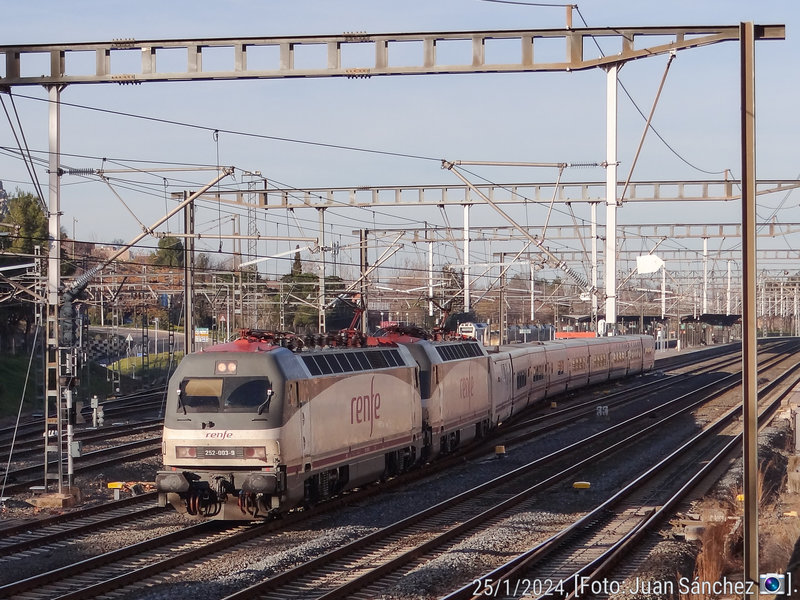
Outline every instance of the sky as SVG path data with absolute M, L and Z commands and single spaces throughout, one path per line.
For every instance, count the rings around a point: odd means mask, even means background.
M 442 170 L 437 159 L 458 160 L 593 163 L 605 160 L 605 72 L 596 70 L 572 73 L 492 74 L 171 83 L 68 86 L 62 93 L 62 164 L 74 168 L 170 165 L 233 165 L 239 173 L 230 185 L 243 183 L 242 171 L 258 171 L 280 186 L 300 188 L 366 185 L 460 184 L 453 174 Z M 5 19 L 2 45 L 72 42 L 101 42 L 119 38 L 164 39 L 401 32 L 565 28 L 565 7 L 475 0 L 363 0 L 278 2 L 269 0 L 71 1 L 68 11 L 61 0 L 0 1 Z M 792 68 L 800 63 L 800 8 L 794 0 L 759 2 L 731 0 L 655 2 L 638 0 L 581 2 L 572 23 L 580 27 L 720 25 L 738 25 L 741 21 L 786 25 L 786 40 L 756 43 L 757 177 L 795 180 L 799 173 L 795 149 L 800 123 L 796 108 L 799 83 Z M 649 132 L 631 177 L 635 180 L 720 179 L 727 168 L 735 179 L 740 177 L 739 45 L 731 42 L 680 52 L 670 67 L 652 124 L 664 141 Z M 174 205 L 169 194 L 196 187 L 212 178 L 210 170 L 176 174 L 150 173 L 110 188 L 95 178 L 62 177 L 62 226 L 79 240 L 102 242 L 132 239 Z M 325 224 L 331 240 L 350 245 L 356 228 L 422 227 L 425 221 L 461 227 L 462 211 L 412 210 L 398 211 L 329 211 Z M 618 213 L 619 224 L 736 222 L 739 203 L 660 204 L 626 205 Z M 46 156 L 48 122 L 44 88 L 17 87 L 14 101 L 29 148 L 39 157 Z M 620 70 L 621 83 L 643 113 L 649 113 L 667 64 L 666 55 L 629 63 Z M 645 121 L 621 89 L 619 96 L 619 179 L 629 176 Z M 33 189 L 4 114 L 0 118 L 0 177 L 7 191 Z M 317 216 L 312 212 L 294 215 L 271 213 L 256 220 L 260 234 L 316 236 Z M 759 216 L 781 222 L 798 222 L 798 193 L 759 199 Z M 476 168 L 478 175 L 494 182 L 556 181 L 555 169 L 519 169 Z M 198 215 L 198 231 L 231 233 L 233 227 L 230 210 L 206 205 Z M 213 129 L 379 151 L 357 152 L 310 144 L 223 133 L 213 136 Z M 574 215 L 556 209 L 551 222 L 567 224 L 590 217 L 586 205 L 575 205 Z M 565 181 L 604 180 L 604 169 L 565 170 Z M 507 224 L 489 210 L 475 213 L 473 224 Z M 200 249 L 225 255 L 233 248 L 214 239 L 199 244 Z M 425 262 L 419 248 L 407 247 L 394 261 Z M 259 256 L 293 248 L 291 242 L 259 244 Z M 540 223 L 548 217 L 540 206 L 514 218 Z M 475 244 L 476 260 L 489 260 L 498 246 Z M 443 249 L 436 262 L 459 262 L 459 249 Z M 764 247 L 798 247 L 787 240 L 763 240 Z M 342 252 L 341 264 L 358 263 L 357 254 Z M 46 190 L 45 166 L 35 169 Z M 180 222 L 173 218 L 164 228 L 177 231 Z M 712 251 L 731 241 L 710 240 Z M 674 242 L 674 247 L 697 247 L 695 242 Z M 277 275 L 289 268 L 272 260 Z M 656 242 L 639 240 L 643 253 Z M 87 106 L 129 115 L 102 113 Z

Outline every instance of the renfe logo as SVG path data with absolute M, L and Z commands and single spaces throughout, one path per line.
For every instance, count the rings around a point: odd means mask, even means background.
M 206 432 L 204 437 L 207 439 L 228 439 L 233 437 L 233 433 L 227 430 L 225 431 Z
M 354 396 L 351 400 L 351 424 L 366 422 L 370 422 L 370 436 L 372 435 L 374 422 L 380 418 L 379 412 L 381 401 L 380 394 L 374 392 L 374 375 L 370 385 L 370 391 L 369 395 L 364 395 Z

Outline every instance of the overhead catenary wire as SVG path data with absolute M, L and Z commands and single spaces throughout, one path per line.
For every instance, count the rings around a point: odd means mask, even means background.
M 47 208 L 43 202 L 44 195 L 40 184 L 32 165 L 32 157 L 26 141 L 19 116 L 16 109 L 16 105 L 13 102 L 13 97 L 9 90 L 8 95 L 11 100 L 17 120 L 17 126 L 12 121 L 11 117 L 6 107 L 2 94 L 0 92 L 0 102 L 2 105 L 11 129 L 17 142 L 17 144 L 32 183 L 39 197 L 39 204 L 47 215 Z M 22 144 L 20 138 L 17 133 L 17 127 L 19 128 L 22 139 Z M 25 147 L 23 150 L 23 142 Z
M 626 192 L 628 188 L 645 140 L 647 132 L 651 127 L 652 120 L 668 74 L 671 65 L 677 54 L 673 51 L 669 56 L 660 84 L 652 105 L 651 110 L 646 120 L 645 125 L 623 188 L 618 197 L 618 202 L 623 202 Z
M 727 171 L 726 169 L 714 171 L 701 168 L 697 166 L 684 157 L 674 148 L 666 140 L 651 124 L 650 126 L 653 132 L 669 151 L 671 152 L 679 159 L 688 166 L 697 171 L 708 174 L 723 174 Z M 647 118 L 621 80 L 618 80 L 619 85 L 631 103 L 640 115 L 647 121 Z M 573 7 L 586 28 L 588 25 L 577 4 Z M 606 56 L 596 39 L 592 35 L 592 39 L 601 55 Z
M 373 227 L 374 225 L 375 213 L 373 210 Z M 221 210 L 219 214 L 220 220 L 219 222 L 221 223 Z M 295 216 L 295 220 L 297 221 L 297 216 Z M 537 4 L 535 3 L 527 3 L 530 4 Z M 409 220 L 409 222 L 414 222 L 410 220 Z M 219 204 L 218 207 L 219 209 Z M 527 206 L 526 207 L 527 209 Z
M 80 104 L 60 101 L 60 105 L 69 107 L 138 119 L 175 126 L 189 128 L 203 131 L 223 133 L 238 136 L 276 141 L 327 148 L 395 157 L 436 162 L 440 162 L 441 158 L 416 154 L 399 152 L 309 140 L 279 136 L 207 126 L 170 119 L 149 116 Z M 48 98 L 43 98 L 18 94 L 18 97 L 46 103 L 53 102 Z

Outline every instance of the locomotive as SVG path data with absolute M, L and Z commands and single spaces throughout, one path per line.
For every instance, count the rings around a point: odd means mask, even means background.
M 301 340 L 265 332 L 245 331 L 237 341 L 216 345 L 184 357 L 169 382 L 163 437 L 163 470 L 155 475 L 160 505 L 170 503 L 192 515 L 225 520 L 252 519 L 314 503 L 346 490 L 392 476 L 448 453 L 484 435 L 521 410 L 567 390 L 643 373 L 654 366 L 654 339 L 650 336 L 623 336 L 501 346 L 490 352 L 476 340 L 425 339 L 399 333 L 361 340 L 328 341 L 319 349 L 300 348 Z

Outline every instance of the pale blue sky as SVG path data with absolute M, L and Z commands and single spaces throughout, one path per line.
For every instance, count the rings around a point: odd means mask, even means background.
M 217 128 L 448 159 L 562 162 L 599 162 L 605 159 L 605 73 L 594 71 L 580 73 L 389 77 L 360 80 L 329 79 L 67 87 L 62 101 Z M 26 2 L 0 0 L 4 16 L 2 44 L 106 41 L 117 38 L 154 39 L 318 34 L 363 31 L 370 33 L 565 27 L 565 8 L 523 6 L 473 0 L 338 1 L 198 0 L 121 2 L 41 0 Z M 62 160 L 72 167 L 100 167 L 100 158 L 210 164 L 231 164 L 240 169 L 259 170 L 266 176 L 289 186 L 385 185 L 459 182 L 435 163 L 225 135 L 216 144 L 210 133 L 64 106 L 62 152 L 96 158 Z M 797 115 L 800 11 L 796 1 L 626 1 L 588 1 L 577 6 L 590 27 L 705 24 L 736 25 L 742 21 L 787 25 L 787 40 L 757 43 L 758 177 L 794 179 L 799 173 L 795 149 L 800 125 Z M 672 65 L 653 124 L 684 160 L 708 172 L 730 170 L 739 178 L 739 46 L 727 43 L 680 53 Z M 70 233 L 74 224 L 78 240 L 132 239 L 141 229 L 104 185 L 63 178 L 63 224 Z M 631 206 L 620 211 L 619 222 L 716 222 L 738 218 L 738 208 L 707 205 L 692 209 L 650 205 L 638 212 Z M 712 176 L 690 167 L 649 134 L 633 179 L 700 179 Z M 649 111 L 667 61 L 663 56 L 625 65 L 619 77 L 645 114 Z M 439 213 L 428 215 L 330 215 L 331 227 L 349 244 L 352 228 L 415 225 L 425 219 L 442 223 Z M 619 99 L 619 178 L 626 178 L 644 123 L 621 91 Z M 46 151 L 47 108 L 45 103 L 20 97 L 16 101 L 31 149 Z M 145 224 L 153 223 L 164 211 L 163 191 L 119 190 Z M 8 190 L 32 188 L 21 162 L 0 153 L 0 177 Z M 494 181 L 555 180 L 556 172 L 509 172 L 490 170 L 481 173 Z M 798 222 L 798 200 L 791 196 L 776 215 L 780 221 Z M 277 215 L 262 226 L 265 234 L 285 233 L 294 226 Z M 605 172 L 599 169 L 566 173 L 573 180 L 602 180 Z M 14 147 L 7 121 L 0 121 L 0 146 Z M 15 88 L 19 96 L 47 97 L 43 88 Z M 764 200 L 761 213 L 769 216 L 783 197 Z M 303 227 L 316 232 L 316 216 L 306 214 Z M 186 181 L 204 182 L 208 173 L 185 175 Z M 451 225 L 460 226 L 461 212 L 448 215 Z M 178 181 L 169 181 L 170 191 L 182 189 Z M 211 210 L 207 227 L 218 228 Z M 588 209 L 576 208 L 580 218 L 588 217 Z M 46 173 L 37 171 L 46 188 Z M 577 14 L 573 25 L 583 26 Z

